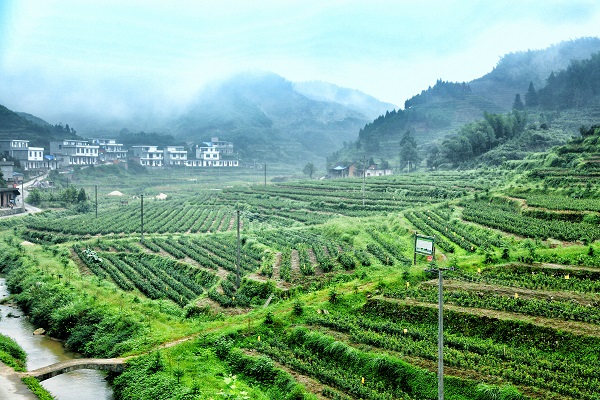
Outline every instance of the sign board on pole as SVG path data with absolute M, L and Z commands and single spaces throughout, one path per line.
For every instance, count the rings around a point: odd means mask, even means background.
M 428 255 L 434 255 L 434 237 L 416 235 L 415 246 L 415 253 L 423 254 Z

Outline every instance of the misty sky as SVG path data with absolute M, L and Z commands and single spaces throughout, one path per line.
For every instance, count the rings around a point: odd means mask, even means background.
M 16 111 L 27 111 L 55 123 L 56 116 L 75 111 L 121 115 L 136 109 L 159 110 L 169 104 L 169 110 L 185 105 L 204 84 L 240 71 L 253 70 L 272 71 L 292 81 L 320 80 L 359 90 L 402 107 L 405 100 L 434 84 L 437 78 L 452 81 L 470 81 L 491 71 L 503 54 L 543 48 L 561 41 L 588 36 L 600 36 L 600 1 L 561 1 L 442 0 L 300 1 L 234 1 L 22 0 L 0 0 L 0 103 Z

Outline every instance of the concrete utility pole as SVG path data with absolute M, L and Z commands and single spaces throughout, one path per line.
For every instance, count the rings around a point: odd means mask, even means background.
M 98 202 L 97 189 L 97 185 L 95 185 L 95 218 L 97 218 L 98 210 Z
M 444 382 L 443 377 L 444 377 L 443 354 L 443 270 L 449 270 L 449 268 L 435 268 L 431 269 L 426 269 L 426 272 L 438 272 L 438 400 L 444 400 Z
M 21 200 L 22 206 L 21 204 L 22 210 L 24 213 L 25 211 L 25 201 L 24 203 L 25 198 L 24 187 L 24 176 L 21 181 Z
M 265 161 L 264 168 L 264 186 L 266 189 L 266 185 L 267 169 L 267 164 Z
M 240 286 L 240 212 L 241 211 L 237 210 L 237 254 L 236 261 L 237 265 L 236 272 L 236 285 L 238 289 Z
M 363 157 L 363 175 L 362 194 L 362 202 L 363 208 L 365 205 L 365 186 L 366 168 L 366 157 Z
M 143 216 L 144 212 L 143 204 L 143 195 L 144 194 L 140 195 L 141 203 L 141 240 L 140 240 L 142 244 L 143 244 L 144 237 L 143 239 L 144 234 L 144 220 Z
M 438 400 L 444 400 L 444 375 L 443 352 L 443 274 L 442 269 L 438 269 Z

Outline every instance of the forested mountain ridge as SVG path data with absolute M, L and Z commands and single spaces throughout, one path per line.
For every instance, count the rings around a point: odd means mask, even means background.
M 537 88 L 544 86 L 550 74 L 567 68 L 573 60 L 580 60 L 587 59 L 593 54 L 600 51 L 600 38 L 594 37 L 587 37 L 574 40 L 565 41 L 540 50 L 531 50 L 506 54 L 499 61 L 495 68 L 489 73 L 480 78 L 474 80 L 468 83 L 473 93 L 489 99 L 507 111 L 511 108 L 516 93 L 524 94 L 530 82 Z
M 538 105 L 546 110 L 577 108 L 577 107 L 596 106 L 600 105 L 600 52 L 592 55 L 591 58 L 583 60 L 575 60 L 564 70 L 551 73 L 547 80 L 547 84 L 537 92 L 537 103 L 531 104 L 533 106 Z
M 515 98 L 512 112 L 508 114 L 492 114 L 484 113 L 484 119 L 462 126 L 456 134 L 446 137 L 436 151 L 430 152 L 428 166 L 433 167 L 446 163 L 454 165 L 475 160 L 481 155 L 480 161 L 487 163 L 498 164 L 505 161 L 524 158 L 528 152 L 542 151 L 554 145 L 560 144 L 572 136 L 593 136 L 581 126 L 597 124 L 600 114 L 600 52 L 585 60 L 573 60 L 565 70 L 551 73 L 546 85 L 537 91 L 531 81 L 523 103 L 519 98 Z M 562 133 L 562 141 L 556 139 Z
M 32 115 L 23 113 L 17 113 L 0 104 L 0 139 L 5 140 L 15 139 L 30 140 L 29 146 L 49 148 L 49 142 L 52 140 L 59 140 L 73 138 L 78 138 L 76 131 L 67 124 L 64 126 L 61 124 L 52 125 L 41 119 Z
M 405 110 L 395 110 L 379 117 L 359 131 L 358 140 L 327 158 L 329 162 L 351 161 L 365 156 L 381 160 L 391 160 L 395 165 L 401 152 L 400 142 L 405 132 L 410 131 L 424 154 L 422 158 L 438 157 L 447 144 L 465 151 L 437 160 L 434 165 L 458 162 L 457 157 L 464 161 L 469 160 L 497 147 L 521 139 L 521 133 L 526 133 L 527 140 L 519 142 L 521 149 L 509 148 L 508 159 L 522 158 L 526 152 L 543 150 L 547 146 L 563 143 L 571 136 L 566 130 L 577 130 L 580 126 L 594 124 L 594 111 L 589 105 L 594 104 L 599 80 L 596 72 L 584 72 L 594 67 L 598 56 L 593 51 L 600 51 L 600 38 L 584 38 L 552 46 L 547 49 L 509 54 L 503 57 L 493 71 L 481 78 L 467 83 L 447 82 L 438 79 L 435 85 L 405 101 Z M 524 127 L 520 133 L 509 137 L 501 135 L 490 140 L 477 140 L 473 143 L 467 139 L 482 135 L 470 135 L 467 131 L 479 132 L 490 138 L 485 132 L 493 128 L 478 129 L 486 123 L 487 115 L 497 115 L 496 119 L 508 112 L 519 102 L 531 103 L 531 97 L 536 100 L 531 104 L 527 104 L 529 127 L 544 127 L 541 131 L 531 133 Z M 572 109 L 572 105 L 587 106 L 587 110 L 560 114 L 557 110 Z M 494 154 L 493 163 L 503 162 L 507 154 Z M 567 69 L 553 72 L 550 68 L 562 65 Z M 538 83 L 548 81 L 548 90 Z M 461 141 L 471 146 L 453 146 Z M 540 76 L 550 70 L 543 80 Z M 560 97 L 561 105 L 555 103 Z

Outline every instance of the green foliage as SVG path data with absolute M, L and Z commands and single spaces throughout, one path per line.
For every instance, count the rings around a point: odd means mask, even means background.
M 223 378 L 226 387 L 219 392 L 218 391 L 218 395 L 225 399 L 238 400 L 243 400 L 250 399 L 247 392 L 238 388 L 236 383 L 237 377 L 231 374 Z
M 477 400 L 523 400 L 526 398 L 518 392 L 514 387 L 510 386 L 504 386 L 500 387 L 498 386 L 482 383 L 476 386 L 476 390 Z
M 406 168 L 407 172 L 411 172 L 413 170 L 417 167 L 421 160 L 417 147 L 417 144 L 410 130 L 407 130 L 403 135 L 400 141 L 400 151 L 399 156 L 401 169 Z
M 600 53 L 591 54 L 591 59 L 579 60 L 572 60 L 570 65 L 564 70 L 554 73 L 549 76 L 545 87 L 538 91 L 538 97 L 540 106 L 546 109 L 564 109 L 574 107 L 580 107 L 596 103 L 600 94 L 600 84 L 596 78 L 600 67 Z
M 19 306 L 27 313 L 33 323 L 46 329 L 52 336 L 65 340 L 67 345 L 73 350 L 90 356 L 111 357 L 118 355 L 130 350 L 131 346 L 130 340 L 140 333 L 141 324 L 126 313 L 119 314 L 97 306 L 92 300 L 83 293 L 75 292 L 71 288 L 52 277 L 45 275 L 27 262 L 27 265 L 12 265 L 7 277 L 7 284 Z
M 441 151 L 441 159 L 438 163 L 438 165 L 446 162 L 456 164 L 469 161 L 474 158 L 481 155 L 495 147 L 499 144 L 522 134 L 525 128 L 527 120 L 526 114 L 515 109 L 510 113 L 504 115 L 500 114 L 484 113 L 484 120 L 471 123 L 464 126 L 460 129 L 457 135 L 445 139 Z
M 309 177 L 311 180 L 313 175 L 315 171 L 315 167 L 313 163 L 308 163 L 304 166 L 303 173 L 310 176 Z
M 165 369 L 156 351 L 156 353 L 139 357 L 128 362 L 128 366 L 123 373 L 116 377 L 113 382 L 114 394 L 116 400 L 134 399 L 146 400 L 187 399 L 191 399 L 191 389 L 182 386 L 174 375 Z M 159 360 L 159 366 L 157 366 L 157 357 Z
M 292 311 L 294 315 L 299 316 L 303 314 L 304 310 L 304 308 L 303 303 L 298 300 L 294 301 L 294 302 Z
M 275 320 L 274 319 L 274 315 L 270 310 L 266 315 L 264 320 L 264 324 L 270 325 L 274 324 Z
M 32 377 L 23 377 L 21 380 L 38 398 L 40 400 L 54 400 L 54 398 L 40 383 L 36 378 Z
M 515 97 L 515 99 L 512 106 L 513 110 L 522 111 L 525 109 L 525 105 L 523 103 L 521 99 L 520 94 L 516 94 Z
M 26 360 L 26 354 L 18 344 L 13 340 L 10 337 L 0 334 L 0 361 L 18 371 L 26 371 L 26 366 L 25 364 Z

